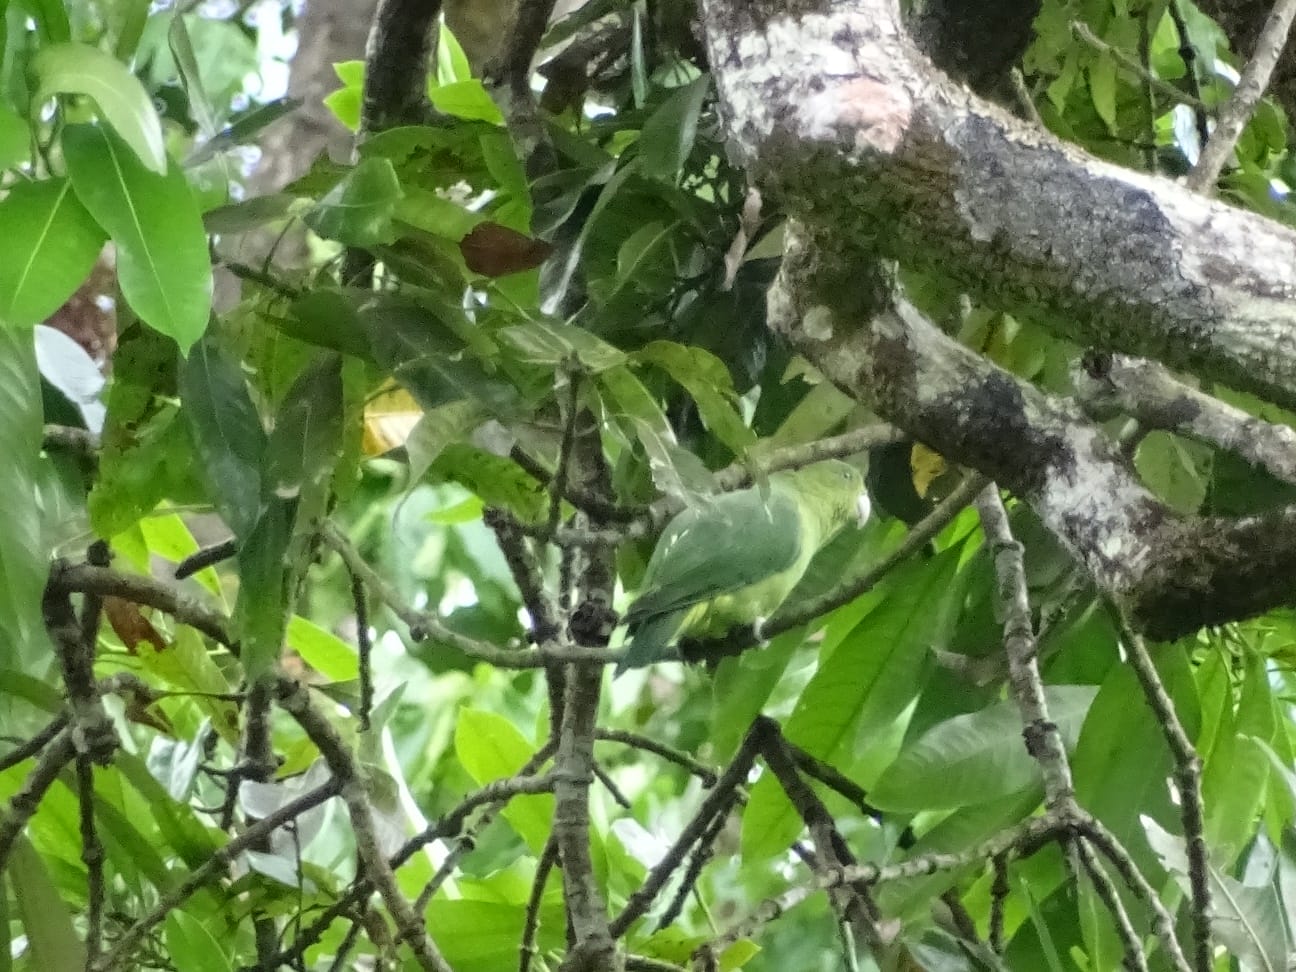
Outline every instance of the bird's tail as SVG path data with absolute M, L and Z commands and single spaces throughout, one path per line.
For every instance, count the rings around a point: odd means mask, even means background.
M 643 667 L 664 657 L 678 632 L 682 612 L 669 612 L 638 619 L 632 619 L 629 626 L 629 638 L 625 656 L 616 666 L 614 677 L 618 676 L 628 669 Z

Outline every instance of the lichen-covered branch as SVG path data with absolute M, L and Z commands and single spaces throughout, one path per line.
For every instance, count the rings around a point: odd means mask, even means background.
M 1289 426 L 1267 422 L 1189 386 L 1173 377 L 1165 368 L 1153 362 L 1121 355 L 1089 355 L 1074 376 L 1086 410 L 1102 421 L 1117 411 L 1127 412 L 1147 428 L 1173 431 L 1233 452 L 1281 480 L 1296 484 L 1296 431 Z
M 1296 232 L 1260 216 L 1190 193 L 1174 183 L 1100 161 L 1018 121 L 954 83 L 921 54 L 901 24 L 895 0 L 810 1 L 790 8 L 779 0 L 708 0 L 704 5 L 710 59 L 733 147 L 763 192 L 816 232 L 830 231 L 839 242 L 935 273 L 989 306 L 1004 308 L 1087 345 L 1149 357 L 1293 406 L 1296 400 Z
M 1049 396 L 948 337 L 878 278 L 870 288 L 859 269 L 862 257 L 826 231 L 812 238 L 807 227 L 796 223 L 788 229 L 784 262 L 770 296 L 770 323 L 837 385 L 948 458 L 980 471 L 1031 504 L 1046 526 L 1076 553 L 1097 586 L 1120 604 L 1139 628 L 1154 638 L 1171 638 L 1206 625 L 1248 617 L 1291 600 L 1285 579 L 1296 566 L 1296 510 L 1290 507 L 1238 519 L 1181 517 L 1146 490 L 1116 445 L 1071 402 Z

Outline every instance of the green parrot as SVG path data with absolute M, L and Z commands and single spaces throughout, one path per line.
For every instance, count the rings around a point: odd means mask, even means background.
M 860 471 L 846 462 L 829 459 L 797 470 L 770 474 L 767 488 L 753 487 L 725 494 L 681 512 L 667 525 L 647 566 L 641 593 L 625 614 L 630 638 L 626 654 L 616 671 L 645 666 L 665 656 L 669 646 L 681 637 L 699 638 L 718 637 L 736 625 L 761 625 L 796 587 L 816 552 L 829 541 L 854 514 L 862 523 L 869 514 L 868 498 Z

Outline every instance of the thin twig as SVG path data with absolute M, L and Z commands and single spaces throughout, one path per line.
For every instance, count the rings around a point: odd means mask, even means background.
M 162 895 L 155 908 L 122 932 L 109 952 L 103 954 L 92 966 L 93 972 L 104 972 L 123 967 L 123 963 L 134 960 L 132 950 L 143 937 L 192 895 L 217 877 L 221 870 L 239 855 L 276 830 L 339 793 L 337 781 L 332 780 L 290 801 L 250 826 L 242 833 L 217 850 L 178 885 Z
M 609 925 L 606 903 L 598 884 L 591 855 L 590 836 L 589 790 L 593 775 L 593 747 L 602 677 L 602 668 L 572 665 L 566 673 L 566 692 L 558 748 L 554 761 L 555 801 L 552 830 L 562 866 L 564 897 L 574 938 L 573 944 L 563 965 L 572 968 L 604 968 L 610 963 L 615 952 L 614 935 Z
M 529 548 L 517 521 L 502 510 L 488 507 L 483 512 L 483 522 L 495 533 L 496 541 L 517 587 L 523 604 L 530 619 L 530 640 L 537 645 L 551 642 L 557 634 L 558 626 L 554 611 L 544 585 L 544 579 L 537 558 Z M 555 488 L 554 497 L 560 495 Z
M 181 580 L 233 557 L 238 553 L 238 541 L 232 537 L 224 541 L 204 547 L 179 562 L 174 571 L 174 579 Z
M 550 487 L 550 505 L 546 528 L 549 536 L 554 535 L 559 525 L 562 507 L 563 494 L 567 484 L 573 450 L 576 439 L 576 426 L 579 410 L 580 373 L 577 362 L 573 362 L 559 372 L 567 378 L 569 398 L 566 404 L 563 432 L 557 466 Z M 522 7 L 530 6 L 533 0 L 524 0 Z M 540 0 L 551 7 L 552 0 Z
M 676 889 L 671 901 L 657 922 L 658 931 L 670 928 L 677 921 L 690 894 L 695 893 L 697 883 L 705 866 L 713 856 L 714 846 L 728 822 L 727 811 L 715 815 L 692 849 L 683 879 Z M 736 803 L 737 795 L 736 791 L 734 797 Z
M 363 581 L 357 574 L 348 570 L 356 629 L 360 698 L 358 718 L 360 732 L 370 730 L 374 693 L 372 666 L 372 640 L 369 621 L 368 603 L 366 591 Z
M 531 965 L 538 952 L 536 945 L 536 939 L 540 925 L 540 911 L 548 878 L 558 859 L 558 850 L 557 845 L 551 833 L 537 862 L 535 873 L 527 903 L 523 931 L 519 947 L 519 972 L 530 972 Z
M 408 627 L 412 638 L 419 640 L 430 638 L 448 645 L 476 660 L 507 669 L 541 668 L 555 661 L 611 664 L 620 660 L 624 652 L 570 645 L 545 645 L 534 651 L 502 648 L 453 632 L 437 614 L 417 610 L 404 603 L 393 587 L 368 565 L 336 526 L 326 522 L 321 531 L 322 540 L 342 557 L 350 569 L 361 577 L 370 590 Z
M 1037 664 L 1037 646 L 1033 629 L 1024 564 L 1024 549 L 1011 532 L 1008 515 L 995 485 L 991 484 L 983 490 L 976 502 L 987 544 L 993 556 L 997 582 L 995 603 L 996 615 L 1003 625 L 1005 654 L 1008 660 L 1011 691 L 1021 714 L 1026 749 L 1041 768 L 1047 804 L 1052 809 L 1070 809 L 1074 802 L 1074 792 L 1068 759 L 1058 726 L 1050 718 L 1042 680 Z
M 599 728 L 596 732 L 596 741 L 609 741 L 616 742 L 657 755 L 682 767 L 695 776 L 699 777 L 704 787 L 714 786 L 717 779 L 716 771 L 683 752 L 646 736 L 623 730 Z
M 514 796 L 552 792 L 553 780 L 547 776 L 530 775 L 552 755 L 552 748 L 546 747 L 538 751 L 519 772 L 517 776 L 495 781 L 470 794 L 436 822 L 405 842 L 390 859 L 392 868 L 399 868 L 421 849 L 436 840 L 453 836 L 461 831 L 468 816 L 480 807 L 501 807 Z M 299 964 L 305 951 L 321 939 L 333 921 L 345 914 L 373 893 L 374 887 L 365 876 L 358 876 L 340 898 L 321 913 L 309 926 L 298 933 L 292 944 L 273 957 L 270 967 Z M 258 972 L 246 969 L 242 972 Z
M 102 944 L 104 897 L 104 849 L 96 828 L 94 804 L 94 764 L 86 754 L 78 754 L 75 760 L 79 809 L 80 835 L 82 844 L 81 857 L 87 871 L 86 949 L 88 958 L 92 959 L 99 954 Z
M 77 756 L 73 736 L 74 729 L 70 727 L 60 731 L 42 753 L 36 765 L 24 780 L 22 787 L 10 800 L 7 809 L 0 818 L 0 872 L 3 872 L 14 842 L 38 807 L 45 793 L 65 767 Z
M 812 755 L 784 738 L 783 743 L 791 754 L 797 769 L 834 790 L 851 802 L 863 813 L 880 822 L 882 818 L 881 812 L 869 804 L 865 790 L 829 764 Z
M 783 739 L 780 728 L 774 721 L 762 716 L 756 721 L 765 723 L 767 728 L 763 735 L 762 757 L 813 838 L 818 861 L 815 867 L 816 874 L 853 865 L 856 860 L 843 838 L 826 806 L 810 786 L 799 774 L 792 754 Z M 851 881 L 831 886 L 830 897 L 857 939 L 876 949 L 883 939 L 877 925 L 880 915 L 872 897 L 869 881 Z
M 991 899 L 988 940 L 991 950 L 997 954 L 1002 954 L 1004 947 L 1004 935 L 1005 907 L 1010 890 L 1008 869 L 1009 859 L 1006 854 L 998 854 L 992 859 L 993 877 L 990 895 Z
M 1073 823 L 1075 832 L 1104 856 L 1128 887 L 1153 913 L 1153 927 L 1167 955 L 1177 972 L 1193 972 L 1175 935 L 1175 918 L 1160 900 L 1159 894 L 1135 863 L 1129 852 L 1121 843 L 1100 821 L 1087 814 Z
M 84 564 L 68 564 L 55 562 L 48 585 L 59 590 L 119 597 L 133 603 L 156 608 L 208 636 L 237 655 L 239 645 L 230 632 L 228 619 L 219 612 L 208 607 L 172 585 L 145 576 L 124 574 L 113 569 Z
M 305 688 L 292 679 L 282 678 L 278 681 L 277 696 L 280 706 L 294 718 L 319 750 L 338 786 L 339 793 L 347 808 L 359 857 L 368 878 L 377 890 L 396 926 L 398 937 L 409 945 L 424 972 L 453 972 L 429 935 L 423 922 L 403 894 L 396 880 L 394 870 L 381 850 L 369 795 L 356 760 L 331 722 L 313 706 Z
M 752 727 L 748 732 L 733 759 L 703 801 L 687 826 L 645 878 L 639 889 L 631 895 L 622 911 L 611 923 L 610 930 L 614 938 L 622 937 L 633 923 L 645 914 L 655 898 L 681 864 L 689 850 L 705 832 L 716 815 L 724 813 L 733 799 L 735 791 L 743 784 L 761 747 L 763 728 Z
M 1204 813 L 1201 789 L 1201 760 L 1180 720 L 1170 697 L 1148 652 L 1143 638 L 1123 622 L 1122 639 L 1129 651 L 1129 658 L 1151 709 L 1165 737 L 1173 758 L 1186 846 L 1191 894 L 1195 972 L 1209 972 L 1213 966 L 1210 922 L 1211 902 L 1209 854 L 1204 835 Z
M 1116 888 L 1092 849 L 1084 840 L 1076 840 L 1075 848 L 1084 869 L 1093 885 L 1095 892 L 1112 916 L 1124 949 L 1124 963 L 1128 972 L 1148 972 L 1147 960 L 1141 939 L 1134 927 Z
M 1271 76 L 1286 45 L 1296 11 L 1296 0 L 1277 0 L 1268 17 L 1256 42 L 1253 55 L 1244 68 L 1233 94 L 1218 112 L 1216 125 L 1196 164 L 1186 178 L 1187 187 L 1196 192 L 1211 194 L 1223 168 L 1270 82 Z
M 48 745 L 69 723 L 68 713 L 60 713 L 35 734 L 18 745 L 14 749 L 0 757 L 0 772 L 3 772 L 36 755 Z
M 1114 47 L 1095 35 L 1088 25 L 1080 21 L 1072 21 L 1071 28 L 1073 36 L 1092 48 L 1110 57 L 1116 64 L 1142 81 L 1144 85 L 1153 89 L 1173 100 L 1190 106 L 1200 111 L 1205 111 L 1206 106 L 1201 100 L 1199 92 L 1187 93 L 1158 77 L 1123 51 Z
M 1095 418 L 1104 421 L 1126 411 L 1147 428 L 1171 430 L 1232 452 L 1284 482 L 1296 484 L 1296 431 L 1287 425 L 1268 422 L 1187 385 L 1172 376 L 1168 370 L 1156 362 L 1123 355 L 1089 355 L 1073 373 L 1082 405 Z

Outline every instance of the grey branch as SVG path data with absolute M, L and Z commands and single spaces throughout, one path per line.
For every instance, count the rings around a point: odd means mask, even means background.
M 1234 93 L 1219 112 L 1217 124 L 1198 161 L 1186 179 L 1189 188 L 1202 193 L 1210 193 L 1259 101 L 1267 89 L 1272 75 L 1288 39 L 1293 20 L 1296 16 L 1296 0 L 1278 0 L 1269 15 L 1258 39 L 1254 53 L 1244 69 Z
M 1121 355 L 1090 356 L 1086 367 L 1076 369 L 1074 377 L 1086 409 L 1099 420 L 1111 417 L 1114 408 L 1129 413 L 1144 427 L 1174 431 L 1233 452 L 1281 480 L 1296 484 L 1296 431 L 1285 425 L 1270 423 L 1182 383 L 1156 362 Z
M 731 144 L 767 198 L 776 197 L 792 215 L 816 229 L 832 231 L 840 247 L 896 259 L 912 270 L 935 273 L 985 305 L 1003 308 L 1086 345 L 1150 357 L 1291 405 L 1296 398 L 1296 232 L 1260 216 L 1191 193 L 1176 183 L 1109 165 L 1016 120 L 943 76 L 905 34 L 895 0 L 810 1 L 791 9 L 779 0 L 706 0 L 704 18 L 712 66 Z M 838 303 L 865 290 L 861 272 Z

